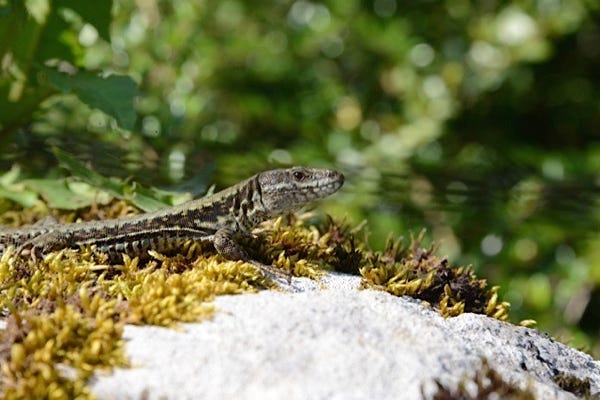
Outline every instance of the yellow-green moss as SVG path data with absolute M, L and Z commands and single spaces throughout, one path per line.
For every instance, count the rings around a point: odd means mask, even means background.
M 126 365 L 123 349 L 122 333 L 123 327 L 115 307 L 115 301 L 107 301 L 97 296 L 90 298 L 86 290 L 82 289 L 78 297 L 79 306 L 64 303 L 53 306 L 53 310 L 47 313 L 41 308 L 35 308 L 25 311 L 13 311 L 7 322 L 0 346 L 1 371 L 0 380 L 1 393 L 5 399 L 45 398 L 59 399 L 90 398 L 91 394 L 85 382 L 95 369 Z
M 296 276 L 302 276 L 317 278 L 322 275 L 324 270 L 340 269 L 344 261 L 338 252 L 343 248 L 342 241 L 344 245 L 352 239 L 345 237 L 332 237 L 332 232 L 338 229 L 347 229 L 344 224 L 334 223 L 331 219 L 313 214 L 305 214 L 299 217 L 293 216 L 281 217 L 263 224 L 258 235 L 247 243 L 252 256 L 267 265 L 272 265 Z
M 257 291 L 261 288 L 276 288 L 275 284 L 261 274 L 259 269 L 248 263 L 224 260 L 208 244 L 188 243 L 173 256 L 150 252 L 151 259 L 145 261 L 125 256 L 121 265 L 110 265 L 105 256 L 95 254 L 92 247 L 60 250 L 35 261 L 29 257 L 17 256 L 9 249 L 0 257 L 0 310 L 9 310 L 8 327 L 0 336 L 0 394 L 8 398 L 29 397 L 84 398 L 90 395 L 86 382 L 94 368 L 124 365 L 121 335 L 123 323 L 171 326 L 179 322 L 199 321 L 210 317 L 215 312 L 210 302 L 217 295 Z M 478 280 L 468 268 L 451 268 L 430 249 L 422 249 L 417 239 L 407 248 L 391 240 L 383 252 L 373 252 L 365 245 L 363 225 L 355 228 L 318 214 L 306 214 L 299 217 L 290 216 L 263 223 L 252 238 L 240 238 L 254 260 L 298 276 L 317 278 L 327 269 L 363 275 L 362 286 L 385 290 L 396 295 L 409 295 L 426 300 L 447 317 L 466 311 L 478 312 L 502 319 L 507 318 L 508 304 L 498 301 L 497 288 L 486 289 L 485 281 Z M 114 201 L 108 205 L 67 213 L 52 212 L 40 206 L 19 212 L 9 211 L 0 216 L 0 221 L 14 225 L 33 222 L 49 214 L 61 222 L 120 217 L 138 212 L 123 201 Z

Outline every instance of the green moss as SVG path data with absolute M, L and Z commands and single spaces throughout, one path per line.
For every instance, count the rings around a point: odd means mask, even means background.
M 536 396 L 528 389 L 522 389 L 515 385 L 506 382 L 498 372 L 490 367 L 487 360 L 483 359 L 481 367 L 472 378 L 465 379 L 460 383 L 456 389 L 450 389 L 437 381 L 437 390 L 431 399 L 436 400 L 476 400 L 491 399 L 495 398 L 499 399 L 522 400 L 534 400 Z

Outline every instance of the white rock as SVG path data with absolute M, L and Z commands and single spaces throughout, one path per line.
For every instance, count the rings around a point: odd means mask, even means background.
M 304 279 L 295 279 L 295 293 L 264 291 L 258 294 L 218 297 L 216 303 L 218 310 L 213 320 L 195 324 L 186 324 L 179 330 L 150 327 L 126 326 L 127 353 L 133 365 L 131 369 L 118 369 L 109 375 L 96 374 L 92 387 L 99 398 L 161 399 L 411 399 L 429 398 L 436 388 L 434 380 L 453 388 L 466 377 L 474 375 L 481 363 L 482 357 L 510 383 L 532 390 L 539 399 L 568 399 L 576 397 L 557 386 L 552 379 L 558 372 L 590 380 L 592 394 L 600 392 L 600 363 L 587 355 L 557 342 L 534 330 L 516 326 L 479 315 L 466 314 L 447 320 L 414 299 L 397 297 L 381 292 L 357 289 L 359 277 L 333 274 L 329 276 L 319 285 Z

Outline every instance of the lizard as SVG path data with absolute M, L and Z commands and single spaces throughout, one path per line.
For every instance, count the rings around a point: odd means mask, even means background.
M 218 253 L 228 260 L 252 261 L 246 251 L 236 240 L 235 234 L 251 235 L 251 230 L 261 222 L 294 211 L 315 200 L 324 198 L 336 192 L 344 184 L 344 175 L 334 170 L 299 167 L 276 169 L 259 173 L 235 185 L 211 195 L 155 211 L 122 218 L 62 224 L 54 222 L 0 230 L 0 253 L 4 253 L 11 246 L 20 254 L 30 253 L 34 257 L 65 248 L 77 248 L 88 245 L 95 246 L 95 252 L 107 254 L 111 262 L 118 262 L 124 253 L 130 256 L 144 256 L 148 250 L 163 252 L 177 249 L 187 240 L 211 242 Z M 274 273 L 269 267 L 259 263 L 253 263 L 261 268 L 264 274 L 271 277 Z

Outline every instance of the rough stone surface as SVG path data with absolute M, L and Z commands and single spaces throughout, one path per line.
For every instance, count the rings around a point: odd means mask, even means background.
M 359 277 L 331 274 L 319 284 L 303 279 L 295 279 L 295 293 L 265 291 L 258 294 L 219 297 L 216 301 L 218 310 L 213 320 L 197 324 L 185 324 L 178 330 L 153 327 L 126 326 L 127 352 L 133 365 L 131 369 L 119 369 L 108 375 L 98 374 L 93 382 L 93 392 L 101 398 L 196 399 L 411 399 L 430 398 L 436 387 L 435 380 L 452 388 L 478 370 L 483 358 L 510 383 L 529 388 L 540 399 L 567 399 L 576 397 L 554 384 L 553 377 L 560 372 L 590 381 L 592 394 L 600 392 L 600 363 L 583 353 L 556 342 L 543 333 L 473 314 L 446 319 L 414 299 L 397 297 L 381 292 L 357 289 Z

